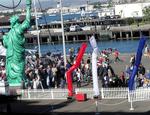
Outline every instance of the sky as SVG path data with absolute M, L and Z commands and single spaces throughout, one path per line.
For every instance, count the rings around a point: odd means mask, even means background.
M 102 1 L 106 1 L 108 0 L 62 0 L 63 2 L 63 6 L 79 5 L 80 5 L 88 3 L 86 2 L 89 1 L 89 3 L 93 2 Z M 42 2 L 42 7 L 44 8 L 51 7 L 55 7 L 57 5 L 57 1 L 60 1 L 58 0 L 40 0 L 41 4 Z M 12 3 L 13 0 L 0 0 L 0 4 L 8 6 L 13 6 L 13 1 Z M 24 4 L 25 0 L 22 0 L 21 5 L 20 4 L 19 8 L 25 7 L 25 2 Z M 21 0 L 14 0 L 15 1 L 15 5 L 16 4 Z M 4 9 L 1 7 L 0 5 L 0 9 Z M 39 6 L 38 3 L 37 6 Z M 37 1 L 39 0 L 35 0 Z

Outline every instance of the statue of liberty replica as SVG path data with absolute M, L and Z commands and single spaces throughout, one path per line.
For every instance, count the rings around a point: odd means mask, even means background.
M 16 15 L 12 16 L 10 19 L 11 28 L 9 32 L 5 35 L 3 37 L 3 43 L 5 48 L 7 49 L 6 54 L 6 76 L 10 87 L 11 86 L 22 86 L 22 84 L 25 80 L 25 41 L 24 32 L 30 27 L 31 13 L 31 0 L 26 0 L 26 16 L 25 20 L 21 23 L 19 21 L 19 17 Z

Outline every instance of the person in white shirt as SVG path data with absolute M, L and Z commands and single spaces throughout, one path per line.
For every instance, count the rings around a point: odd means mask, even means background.
M 77 87 L 81 87 L 81 73 L 79 67 L 76 72 L 77 78 Z
M 148 44 L 145 45 L 144 55 L 150 57 L 150 50 Z
M 39 85 L 39 77 L 37 76 L 38 77 L 34 77 L 33 82 L 33 89 L 37 89 Z

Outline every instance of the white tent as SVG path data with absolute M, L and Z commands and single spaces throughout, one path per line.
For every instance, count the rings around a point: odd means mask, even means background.
M 0 41 L 0 56 L 6 56 L 6 50 L 2 44 L 1 43 Z

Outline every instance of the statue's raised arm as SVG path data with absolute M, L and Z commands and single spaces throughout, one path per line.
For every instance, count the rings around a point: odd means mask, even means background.
M 22 32 L 23 32 L 30 27 L 31 13 L 31 5 L 32 1 L 30 0 L 26 0 L 26 18 L 22 24 L 21 23 L 21 28 Z

